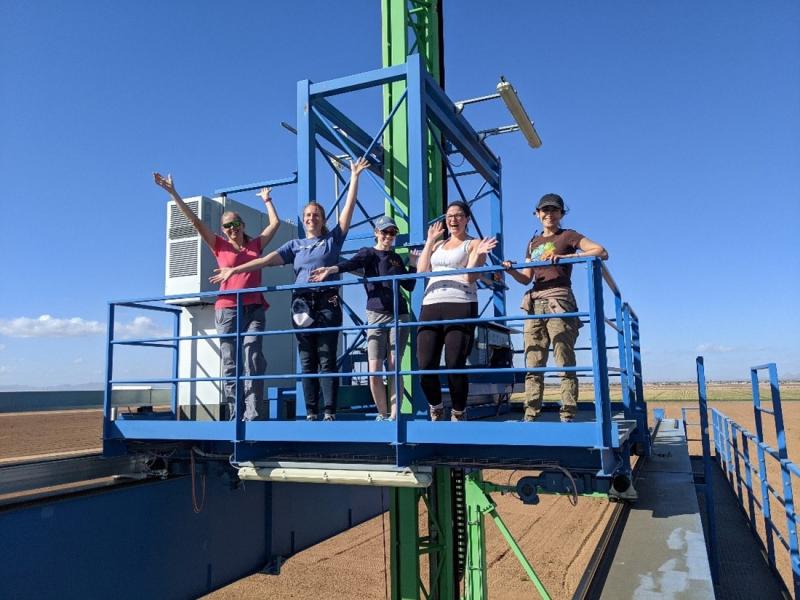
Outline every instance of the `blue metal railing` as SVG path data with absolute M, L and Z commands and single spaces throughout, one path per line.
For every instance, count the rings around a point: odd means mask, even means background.
M 755 435 L 715 408 L 711 408 L 715 457 L 739 500 L 753 534 L 759 536 L 757 521 L 759 511 L 763 522 L 765 550 L 770 567 L 777 572 L 775 542 L 776 538 L 788 553 L 792 572 L 792 583 L 795 597 L 800 597 L 800 557 L 798 553 L 797 516 L 793 496 L 793 477 L 800 478 L 800 468 L 788 458 L 777 368 L 775 362 L 750 368 L 756 431 Z M 763 408 L 758 375 L 759 371 L 768 371 L 772 408 Z M 774 418 L 777 449 L 765 442 L 762 414 L 771 414 Z M 786 532 L 779 528 L 772 514 L 771 501 L 773 497 L 783 508 L 786 520 Z M 769 480 L 768 456 L 775 460 L 779 467 L 781 475 L 781 492 Z M 705 380 L 703 362 L 698 358 L 698 388 L 702 391 L 701 398 L 705 398 Z M 755 464 L 751 457 L 751 444 L 756 448 L 757 458 Z M 754 484 L 753 475 L 758 479 L 758 489 Z
M 221 292 L 206 292 L 114 302 L 109 305 L 109 328 L 107 351 L 105 425 L 106 438 L 110 437 L 111 390 L 114 385 L 129 384 L 166 384 L 172 386 L 172 414 L 178 415 L 178 383 L 236 381 L 235 415 L 236 419 L 235 432 L 225 422 L 230 441 L 247 441 L 247 426 L 237 418 L 243 411 L 243 382 L 250 380 L 277 380 L 352 376 L 352 372 L 263 374 L 246 376 L 242 374 L 239 346 L 244 335 L 265 337 L 298 333 L 362 331 L 375 328 L 408 327 L 413 332 L 421 323 L 417 321 L 401 322 L 395 308 L 394 322 L 384 325 L 346 324 L 336 327 L 313 327 L 300 330 L 286 329 L 252 332 L 180 336 L 178 326 L 181 309 L 163 303 L 190 298 L 214 299 Z M 643 396 L 638 318 L 630 306 L 622 300 L 621 293 L 605 266 L 596 258 L 564 259 L 565 264 L 584 264 L 587 268 L 589 295 L 589 310 L 558 314 L 502 316 L 446 321 L 429 321 L 424 324 L 445 323 L 510 323 L 536 319 L 575 317 L 588 320 L 591 339 L 592 364 L 567 367 L 473 367 L 457 370 L 439 369 L 435 370 L 403 369 L 398 356 L 393 371 L 363 372 L 359 375 L 395 375 L 395 385 L 399 387 L 401 376 L 454 373 L 504 376 L 531 373 L 569 372 L 590 374 L 593 379 L 595 394 L 595 438 L 591 446 L 608 449 L 618 446 L 616 423 L 612 422 L 609 377 L 620 377 L 622 396 L 621 407 L 627 420 L 637 422 L 631 438 L 641 445 L 643 452 L 649 451 L 646 409 Z M 232 377 L 179 377 L 179 342 L 226 338 L 236 340 L 236 374 Z M 133 379 L 114 378 L 114 349 L 120 346 L 153 346 L 173 349 L 172 376 L 167 378 Z M 120 307 L 165 311 L 174 317 L 173 336 L 131 339 L 114 339 L 115 310 Z M 235 297 L 240 315 L 242 294 L 256 292 L 277 293 L 331 287 L 332 283 L 328 282 L 273 286 L 224 292 Z M 396 432 L 392 442 L 402 444 L 406 439 L 407 422 L 423 419 L 421 407 L 424 403 L 416 406 L 416 411 L 401 413 L 395 424 Z M 429 272 L 372 278 L 373 282 L 391 282 L 396 301 L 400 293 L 399 283 L 404 279 L 428 277 Z M 481 268 L 456 270 L 448 273 L 455 275 L 503 271 L 500 266 L 486 266 Z M 614 318 L 607 318 L 604 312 L 604 290 L 608 290 L 614 297 Z M 608 366 L 607 355 L 609 348 L 618 350 L 619 367 Z M 336 286 L 362 285 L 365 280 L 353 278 L 335 282 Z M 606 343 L 606 328 L 616 333 L 616 345 L 609 347 Z M 529 263 L 521 266 L 543 266 L 551 263 Z M 207 424 L 196 429 L 208 432 Z

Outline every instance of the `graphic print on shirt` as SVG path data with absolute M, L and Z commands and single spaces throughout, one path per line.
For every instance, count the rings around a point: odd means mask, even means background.
M 555 254 L 556 246 L 554 242 L 547 242 L 532 249 L 530 255 L 530 262 L 543 261 L 551 260 Z

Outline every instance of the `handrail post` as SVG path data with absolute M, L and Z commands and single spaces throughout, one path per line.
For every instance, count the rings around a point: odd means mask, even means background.
M 172 376 L 174 380 L 172 387 L 171 402 L 172 410 L 176 420 L 181 419 L 178 413 L 179 401 L 179 384 L 177 380 L 179 377 L 179 364 L 180 340 L 175 338 L 174 342 L 172 368 Z M 174 318 L 173 325 L 173 337 L 179 338 L 180 334 L 180 313 L 173 313 Z
M 106 338 L 106 349 L 105 384 L 103 414 L 103 452 L 105 456 L 111 456 L 125 453 L 124 442 L 112 442 L 110 439 L 111 435 L 112 395 L 113 366 L 114 338 L 115 305 L 112 302 L 108 304 L 108 316 Z
M 772 524 L 768 477 L 765 461 L 763 426 L 761 414 L 761 403 L 759 385 L 758 372 L 754 367 L 751 371 L 751 381 L 753 397 L 754 414 L 758 444 L 757 449 L 762 506 L 762 515 L 764 522 L 768 559 L 770 565 L 775 569 L 775 551 Z
M 242 297 L 241 293 L 237 291 L 236 296 L 236 322 L 235 351 L 235 404 L 234 408 L 235 430 L 235 437 L 237 442 L 241 441 L 244 437 L 244 423 L 242 419 L 243 383 L 241 379 L 242 371 L 242 354 L 243 354 L 241 333 L 242 329 Z
M 748 522 L 754 534 L 758 535 L 755 525 L 756 521 L 755 514 L 755 508 L 754 493 L 752 485 L 752 475 L 753 465 L 751 460 L 749 450 L 750 442 L 743 429 L 741 432 L 742 447 L 745 466 L 745 479 L 748 496 Z
M 631 379 L 632 374 L 630 368 L 631 363 L 628 359 L 628 351 L 630 342 L 628 328 L 628 319 L 625 318 L 622 299 L 618 294 L 614 295 L 616 325 L 617 329 L 617 342 L 619 359 L 620 375 L 620 388 L 621 398 L 624 408 L 624 414 L 626 419 L 634 418 L 634 408 L 632 405 L 633 395 L 630 391 Z
M 644 397 L 640 334 L 638 317 L 631 313 L 630 307 L 626 305 L 627 311 L 630 317 L 631 353 L 631 362 L 633 369 L 633 385 L 635 396 L 635 403 L 638 426 L 643 435 L 645 456 L 650 456 L 651 452 L 650 434 L 648 424 L 647 404 Z
M 787 520 L 787 527 L 790 557 L 790 564 L 792 565 L 794 594 L 795 598 L 800 598 L 800 556 L 798 550 L 798 543 L 797 526 L 795 520 L 795 509 L 793 497 L 792 476 L 785 463 L 789 461 L 784 425 L 777 368 L 775 363 L 768 363 L 767 368 L 769 375 L 773 415 L 775 424 L 778 455 L 780 460 L 783 495 L 783 503 Z
M 396 401 L 395 412 L 396 419 L 395 426 L 395 440 L 398 446 L 405 443 L 407 439 L 407 424 L 405 419 L 401 418 L 402 395 L 400 392 L 402 379 L 400 375 L 402 358 L 401 353 L 404 349 L 400 344 L 399 311 L 399 288 L 398 279 L 392 280 L 393 307 L 393 324 L 395 332 L 394 357 L 394 363 L 393 367 L 394 375 L 393 381 L 394 393 Z M 387 393 L 387 406 L 391 413 L 391 393 Z M 388 342 L 389 353 L 391 353 L 391 329 L 388 333 Z
M 596 418 L 597 422 L 597 446 L 603 448 L 611 448 L 611 417 L 608 378 L 608 371 L 606 351 L 606 344 L 601 265 L 599 258 L 593 257 L 587 263 L 590 316 L 590 329 L 592 344 L 593 374 Z
M 703 356 L 697 356 L 696 361 L 697 382 L 699 405 L 701 437 L 703 457 L 703 463 L 705 486 L 705 498 L 708 527 L 707 545 L 711 572 L 714 583 L 719 583 L 719 561 L 717 551 L 716 520 L 715 516 L 713 491 L 714 487 L 710 451 L 708 424 L 708 415 L 707 392 L 705 376 L 704 361 Z

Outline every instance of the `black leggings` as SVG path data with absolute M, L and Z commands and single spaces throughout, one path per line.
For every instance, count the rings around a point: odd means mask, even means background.
M 475 327 L 474 323 L 464 324 L 457 324 L 419 325 L 417 336 L 417 361 L 419 370 L 434 370 L 439 368 L 443 346 L 445 351 L 445 365 L 447 369 L 463 369 L 472 349 Z M 454 303 L 423 304 L 419 321 L 433 321 L 455 319 L 476 318 L 478 313 L 477 303 Z M 466 406 L 469 384 L 467 375 L 451 374 L 447 376 L 452 408 L 462 412 Z M 439 375 L 422 375 L 421 386 L 430 405 L 435 406 L 443 403 Z

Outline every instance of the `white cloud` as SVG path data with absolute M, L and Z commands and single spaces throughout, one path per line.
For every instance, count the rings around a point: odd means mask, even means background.
M 718 353 L 729 353 L 734 352 L 739 349 L 735 347 L 712 343 L 705 343 L 697 346 L 695 350 L 698 353 L 707 353 L 711 354 Z
M 47 338 L 71 337 L 106 334 L 106 325 L 98 321 L 86 320 L 79 317 L 67 318 L 58 318 L 45 314 L 37 318 L 23 317 L 8 320 L 0 319 L 0 335 L 19 338 L 30 338 L 34 337 Z M 115 328 L 115 334 L 117 338 L 137 338 L 168 337 L 172 334 L 171 330 L 159 325 L 149 317 L 139 316 L 127 323 L 117 322 Z M 6 347 L 0 344 L 0 351 Z
M 11 371 L 10 367 L 4 365 L 0 365 L 0 375 L 6 374 L 10 372 L 12 372 Z
M 80 357 L 73 360 L 73 364 L 77 365 L 82 364 L 84 363 L 84 359 L 81 357 Z
M 37 318 L 21 317 L 9 320 L 0 320 L 0 334 L 12 337 L 26 338 L 33 337 L 69 337 L 100 334 L 105 331 L 105 326 L 97 321 L 87 321 L 78 317 L 62 319 L 45 314 Z
M 116 323 L 115 334 L 117 338 L 146 338 L 169 337 L 173 335 L 171 330 L 156 323 L 148 317 L 138 316 L 128 323 Z

